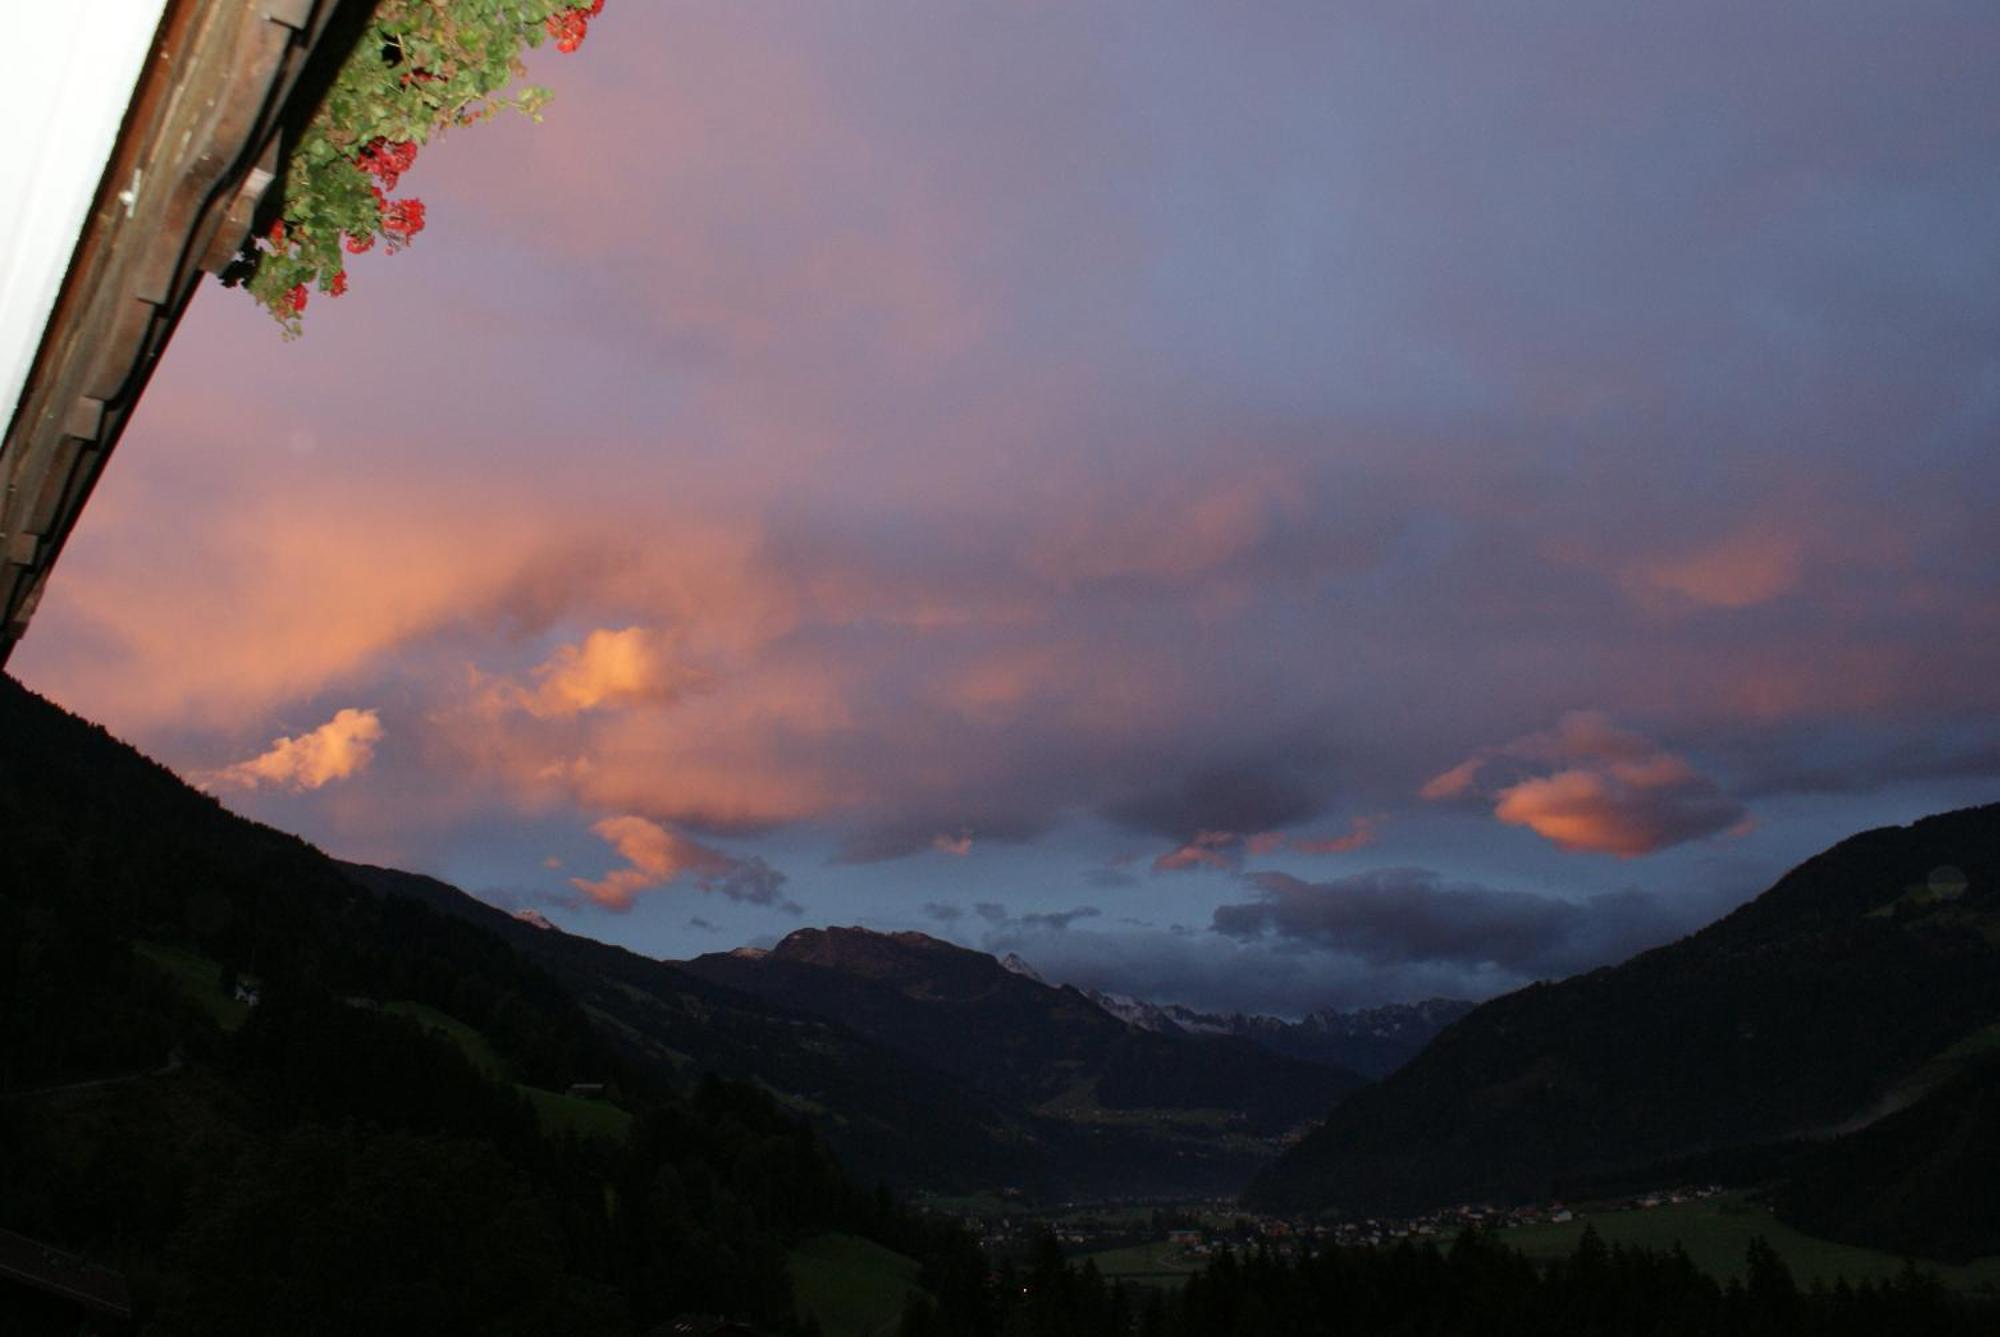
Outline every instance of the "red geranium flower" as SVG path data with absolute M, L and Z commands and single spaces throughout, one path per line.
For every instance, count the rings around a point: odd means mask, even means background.
M 421 199 L 392 200 L 383 211 L 381 224 L 382 230 L 391 240 L 392 249 L 404 244 L 425 227 L 425 208 Z
M 355 159 L 356 164 L 362 171 L 379 179 L 383 189 L 394 190 L 401 174 L 409 170 L 417 155 L 417 146 L 414 141 L 390 141 L 378 136 L 362 149 Z
M 580 8 L 572 8 L 549 16 L 545 21 L 545 26 L 550 35 L 555 38 L 556 49 L 563 53 L 574 52 L 586 37 L 590 12 Z

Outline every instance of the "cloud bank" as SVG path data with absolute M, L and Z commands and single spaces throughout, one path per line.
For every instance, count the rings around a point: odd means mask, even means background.
M 1106 919 L 1066 930 L 1073 952 L 1114 931 L 1109 892 L 1145 889 L 1206 944 L 1185 963 L 1334 959 L 1272 928 L 1241 941 L 1205 927 L 1247 866 L 1312 874 L 1311 857 L 1425 863 L 1435 836 L 1476 885 L 1532 887 L 1558 850 L 1680 865 L 1753 816 L 1767 825 L 1728 845 L 1781 865 L 1824 835 L 1771 825 L 1833 796 L 1847 828 L 1986 796 L 2000 780 L 2000 408 L 1991 365 L 2000 109 L 1990 5 L 1923 0 L 1825 17 L 1812 3 L 1575 6 L 1540 0 L 1442 25 L 1425 5 L 912 6 L 867 0 L 798 9 L 690 0 L 626 9 L 590 62 L 548 70 L 560 93 L 544 125 L 488 125 L 418 167 L 437 223 L 385 281 L 316 313 L 308 356 L 220 291 L 191 308 L 12 665 L 29 682 L 179 766 L 212 766 L 333 701 L 372 701 L 385 738 L 361 785 L 294 758 L 241 772 L 236 799 L 314 838 L 496 883 L 486 833 L 533 821 L 576 862 L 597 822 L 637 819 L 666 845 L 588 882 L 615 904 L 730 876 L 674 840 L 792 875 L 772 899 L 704 902 L 715 923 L 867 875 L 914 906 L 939 897 L 1050 908 L 1103 898 Z M 597 130 L 642 129 L 643 156 Z M 1463 965 L 1411 959 L 1398 980 Z

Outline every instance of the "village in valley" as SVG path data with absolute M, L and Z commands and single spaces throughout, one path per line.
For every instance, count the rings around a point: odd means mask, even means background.
M 1507 1232 L 1536 1227 L 1568 1227 L 1579 1232 L 1591 1220 L 1711 1200 L 1727 1193 L 1721 1185 L 1703 1184 L 1661 1189 L 1630 1197 L 1598 1199 L 1584 1203 L 1546 1202 L 1502 1207 L 1487 1203 L 1465 1203 L 1413 1216 L 1332 1220 L 1245 1212 L 1234 1200 L 1062 1202 L 1038 1207 L 1015 1188 L 971 1198 L 929 1200 L 925 1205 L 932 1214 L 952 1216 L 976 1237 L 993 1260 L 1025 1258 L 1046 1231 L 1069 1257 L 1090 1260 L 1106 1276 L 1168 1283 L 1194 1272 L 1220 1253 L 1277 1249 L 1382 1246 L 1404 1241 L 1447 1244 L 1464 1230 Z

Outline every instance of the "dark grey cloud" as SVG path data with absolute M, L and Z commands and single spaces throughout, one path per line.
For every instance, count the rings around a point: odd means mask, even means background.
M 1701 862 L 1694 889 L 1672 899 L 1632 888 L 1574 901 L 1447 880 L 1426 869 L 1389 869 L 1323 883 L 1308 883 L 1276 873 L 1246 876 L 1256 898 L 1218 907 L 1208 927 L 1174 924 L 1162 930 L 1119 920 L 1119 927 L 1060 926 L 1024 917 L 994 926 L 980 942 L 988 952 L 1018 952 L 1051 981 L 1208 1009 L 1296 1016 L 1325 1007 L 1351 1007 L 1440 996 L 1485 999 L 1531 983 L 1611 964 L 1693 930 L 1739 903 L 1773 875 L 1769 866 L 1721 856 Z
M 1125 926 L 1112 930 L 1077 926 L 1062 930 L 1015 925 L 986 935 L 979 946 L 996 955 L 1017 952 L 1051 982 L 1124 993 L 1162 1003 L 1181 1003 L 1202 1009 L 1297 1016 L 1325 1007 L 1348 1007 L 1437 996 L 1485 998 L 1528 981 L 1501 971 L 1431 963 L 1378 966 L 1336 954 L 1296 950 L 1292 945 L 1265 941 L 1240 942 L 1216 933 L 1181 925 L 1162 930 Z
M 1975 798 L 2000 783 L 2000 728 L 1988 719 L 1965 719 L 1939 731 L 1889 734 L 1879 728 L 1855 727 L 1811 730 L 1789 729 L 1755 741 L 1719 733 L 1703 743 L 1739 776 L 1738 791 L 1750 798 L 1784 795 L 1866 795 L 1912 781 L 1970 782 L 1970 792 Z
M 1271 744 L 1265 755 L 1241 757 L 1226 764 L 1199 764 L 1165 776 L 1150 787 L 1107 804 L 1103 815 L 1125 827 L 1181 842 L 1192 841 L 1206 831 L 1238 836 L 1278 829 L 1318 816 L 1330 802 L 1330 781 L 1320 749 L 1286 741 Z
M 1033 912 L 1022 915 L 1016 922 L 1025 929 L 1061 932 L 1069 929 L 1076 921 L 1100 917 L 1103 911 L 1093 906 L 1081 906 L 1060 912 Z
M 1005 906 L 998 903 L 981 901 L 973 904 L 973 910 L 981 919 L 994 924 L 1005 922 L 1010 918 L 1009 912 Z
M 980 817 L 976 825 L 967 822 L 962 815 L 934 817 L 921 811 L 914 815 L 903 809 L 862 821 L 844 835 L 830 862 L 836 864 L 865 864 L 892 860 L 936 850 L 963 854 L 979 843 L 1017 844 L 1030 841 L 1047 829 L 1053 816 L 1020 796 L 994 790 L 964 804 Z
M 966 912 L 962 907 L 953 904 L 937 902 L 925 902 L 921 908 L 925 916 L 942 924 L 952 924 L 963 918 Z
M 758 856 L 734 860 L 726 872 L 696 877 L 695 884 L 703 891 L 722 895 L 730 899 L 750 904 L 776 907 L 794 915 L 804 915 L 804 907 L 783 894 L 783 889 L 789 880 L 788 876 Z
M 1266 939 L 1316 951 L 1340 953 L 1373 965 L 1424 963 L 1493 968 L 1528 977 L 1559 976 L 1621 958 L 1681 934 L 1702 921 L 1713 906 L 1672 903 L 1637 889 L 1604 893 L 1580 902 L 1447 880 L 1431 870 L 1393 867 L 1315 884 L 1278 872 L 1255 873 L 1245 879 L 1259 891 L 1256 900 L 1217 906 L 1211 924 L 1215 932 L 1240 941 Z

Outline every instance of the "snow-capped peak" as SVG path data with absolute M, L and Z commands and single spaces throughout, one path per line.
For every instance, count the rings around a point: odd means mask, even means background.
M 1179 1004 L 1171 1004 L 1159 1009 L 1167 1020 L 1184 1031 L 1200 1034 L 1242 1034 L 1259 1019 L 1244 1017 L 1240 1014 L 1221 1016 L 1199 1012 Z
M 1009 951 L 998 963 L 1003 969 L 1031 980 L 1039 984 L 1047 985 L 1047 981 L 1030 965 L 1017 954 Z
M 537 910 L 531 909 L 523 909 L 513 913 L 514 918 L 535 928 L 553 931 L 561 931 L 553 923 Z
M 1085 995 L 1103 1010 L 1129 1025 L 1143 1030 L 1158 1032 L 1176 1029 L 1175 1023 L 1162 1008 L 1130 995 L 1100 990 L 1091 990 Z

